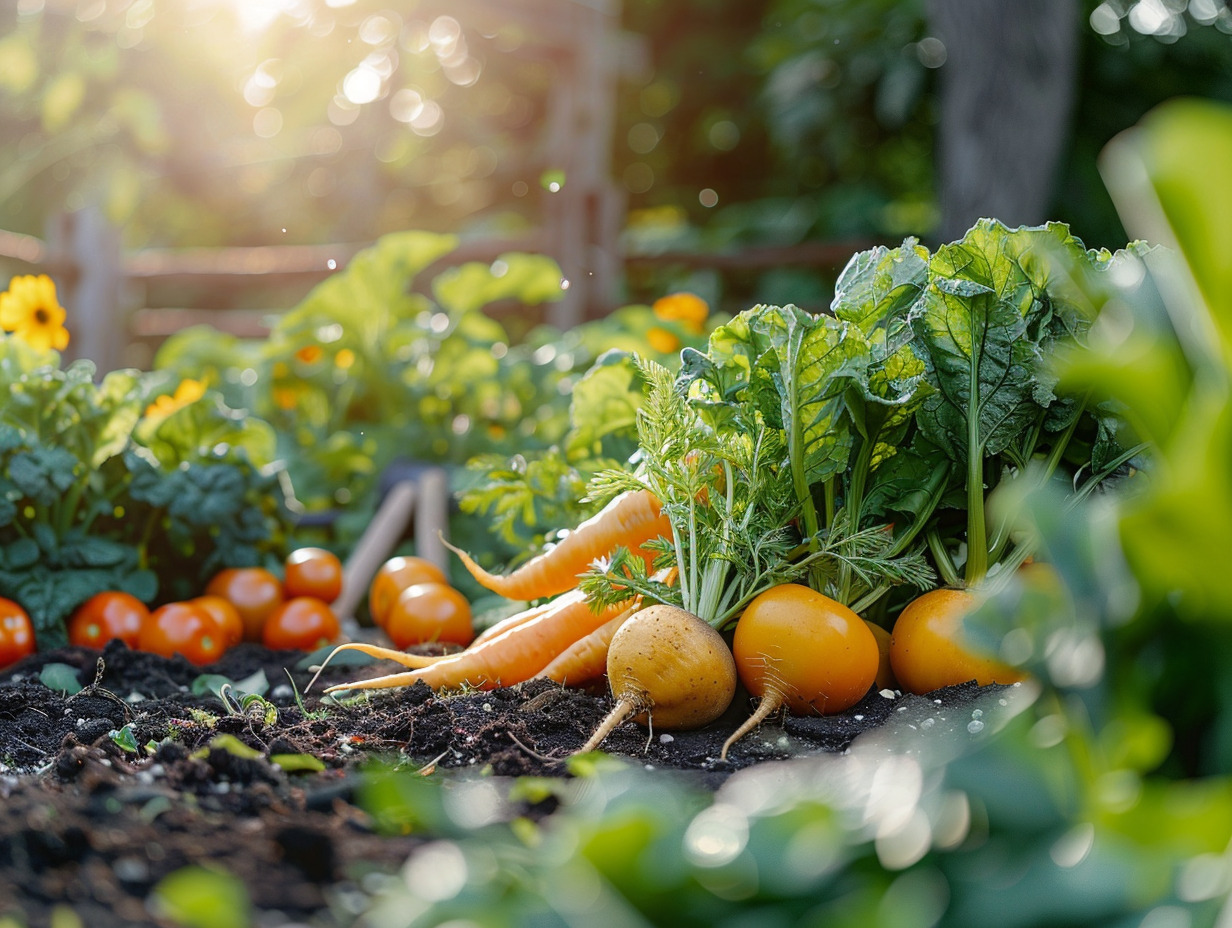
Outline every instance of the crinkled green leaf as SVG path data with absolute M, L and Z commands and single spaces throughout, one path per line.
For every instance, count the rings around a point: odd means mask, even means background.
M 852 257 L 837 281 L 830 311 L 838 318 L 855 324 L 869 337 L 879 328 L 887 333 L 887 342 L 893 345 L 897 336 L 903 333 L 909 334 L 906 316 L 928 283 L 928 251 L 914 239 L 907 239 L 899 248 L 891 249 L 880 246 L 858 253 Z
M 51 506 L 75 481 L 75 470 L 78 465 L 77 457 L 62 448 L 38 446 L 29 451 L 18 452 L 9 460 L 7 468 L 9 479 L 16 488 L 36 503 L 45 506 Z
M 918 417 L 922 430 L 957 462 L 971 455 L 998 454 L 1021 436 L 1055 398 L 1043 374 L 1044 345 L 1075 329 L 1082 314 L 1074 302 L 1081 296 L 1067 275 L 1066 260 L 1086 263 L 1086 253 L 1062 224 L 1012 230 L 995 221 L 981 220 L 961 241 L 940 247 L 930 261 L 930 283 L 913 320 L 919 348 L 937 391 L 925 400 Z

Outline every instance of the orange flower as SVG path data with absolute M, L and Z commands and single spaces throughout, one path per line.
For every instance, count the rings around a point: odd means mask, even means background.
M 680 348 L 680 340 L 676 335 L 663 327 L 655 326 L 646 331 L 647 341 L 654 350 L 664 354 L 673 353 Z
M 657 317 L 666 321 L 678 321 L 691 331 L 701 334 L 704 330 L 705 322 L 709 314 L 709 308 L 706 301 L 692 293 L 678 292 L 661 297 L 652 305 L 652 311 Z
M 306 364 L 313 364 L 320 360 L 323 354 L 321 347 L 315 344 L 310 344 L 301 348 L 296 351 L 296 358 Z
M 272 392 L 273 399 L 276 405 L 281 409 L 289 411 L 295 409 L 299 401 L 301 390 L 293 387 L 275 387 Z
M 11 278 L 9 290 L 0 294 L 0 328 L 11 333 L 34 348 L 45 351 L 50 349 L 63 350 L 69 344 L 69 333 L 63 324 L 67 314 L 57 301 L 54 282 L 46 275 L 24 275 Z
M 205 382 L 192 379 L 185 379 L 180 382 L 173 394 L 160 396 L 148 406 L 145 412 L 145 417 L 166 417 L 180 409 L 193 403 L 202 398 L 206 389 Z

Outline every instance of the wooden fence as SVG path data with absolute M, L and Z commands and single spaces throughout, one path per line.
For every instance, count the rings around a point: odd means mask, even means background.
M 339 269 L 369 243 L 166 249 L 147 249 L 126 253 L 120 248 L 120 233 L 94 209 L 55 217 L 45 239 L 0 230 L 0 261 L 17 267 L 21 273 L 46 273 L 55 280 L 61 303 L 72 310 L 72 341 L 66 356 L 92 358 L 102 371 L 124 366 L 145 366 L 150 349 L 170 335 L 192 325 L 206 324 L 241 337 L 264 336 L 278 308 L 224 308 L 248 288 L 277 289 L 298 298 Z M 614 309 L 615 279 L 627 269 L 661 268 L 710 269 L 723 273 L 797 266 L 832 271 L 841 267 L 854 252 L 870 246 L 871 242 L 850 240 L 747 249 L 727 253 L 672 251 L 650 254 L 623 254 L 612 245 L 607 255 L 614 271 L 604 294 L 592 285 L 590 292 L 553 306 L 552 324 L 566 328 Z M 553 255 L 553 236 L 534 234 L 516 238 L 492 238 L 467 241 L 441 261 L 441 267 L 472 261 L 491 261 L 504 252 L 519 250 Z M 194 286 L 210 297 L 200 306 L 152 306 L 147 297 L 149 288 L 168 284 L 178 287 Z

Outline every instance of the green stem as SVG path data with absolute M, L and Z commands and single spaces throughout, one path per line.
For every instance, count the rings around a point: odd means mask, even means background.
M 968 498 L 966 584 L 970 586 L 979 581 L 987 571 L 988 559 L 988 542 L 985 517 L 983 477 L 983 455 L 978 433 L 978 416 L 973 415 L 968 418 L 968 447 L 967 494 Z
M 891 589 L 890 585 L 883 583 L 867 593 L 849 607 L 854 613 L 861 614 L 884 596 Z
M 57 506 L 57 516 L 56 520 L 57 532 L 60 537 L 66 535 L 71 527 L 84 491 L 88 483 L 89 475 L 72 486 L 65 497 L 60 500 Z
M 1150 447 L 1149 443 L 1143 442 L 1127 450 L 1112 461 L 1098 474 L 1091 477 L 1076 493 L 1070 504 L 1072 506 L 1086 497 L 1105 479 L 1122 465 Z
M 853 463 L 848 491 L 844 504 L 850 532 L 858 532 L 860 527 L 860 519 L 864 492 L 873 449 L 873 441 L 863 441 L 860 446 Z M 839 601 L 846 604 L 851 594 L 851 569 L 849 564 L 845 561 L 840 564 L 839 579 Z
M 138 567 L 143 570 L 148 567 L 149 545 L 155 527 L 161 515 L 162 509 L 153 508 L 146 520 L 138 546 Z
M 958 587 L 962 586 L 957 570 L 936 528 L 934 527 L 929 529 L 926 535 L 927 542 L 939 572 L 947 586 Z
M 1044 479 L 1051 477 L 1058 467 L 1065 451 L 1076 429 L 1087 401 L 1084 397 L 1070 423 L 1058 438 L 1047 459 L 1045 467 Z

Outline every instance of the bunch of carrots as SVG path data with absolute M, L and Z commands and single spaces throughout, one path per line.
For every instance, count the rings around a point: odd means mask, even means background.
M 334 651 L 353 650 L 402 664 L 408 671 L 330 687 L 327 692 L 349 689 L 376 689 L 408 686 L 421 681 L 436 689 L 468 688 L 485 689 L 512 685 L 534 678 L 546 678 L 565 684 L 579 684 L 605 673 L 608 644 L 618 628 L 641 606 L 639 596 L 595 610 L 578 586 L 580 576 L 599 559 L 622 547 L 643 557 L 648 565 L 653 555 L 641 545 L 673 531 L 656 498 L 649 490 L 624 492 L 552 548 L 505 576 L 488 573 L 464 552 L 454 549 L 470 573 L 485 587 L 512 600 L 544 601 L 487 628 L 462 652 L 440 656 L 417 655 L 360 642 L 343 643 Z

